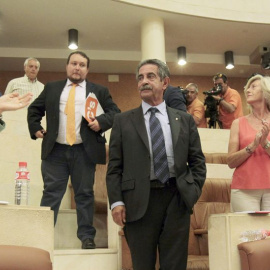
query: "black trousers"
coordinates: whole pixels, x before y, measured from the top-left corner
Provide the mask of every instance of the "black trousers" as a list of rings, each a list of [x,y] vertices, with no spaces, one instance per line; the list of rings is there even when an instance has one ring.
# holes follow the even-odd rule
[[[150,199],[147,211],[143,218],[134,222],[127,223],[124,228],[125,235],[131,252],[133,267],[134,270],[154,270],[155,268],[157,249],[159,254],[160,270],[186,270],[187,262],[190,221],[190,216],[184,204],[181,200],[180,195],[176,187],[163,187],[165,188],[151,189]]]
[[[56,223],[58,213],[61,202],[66,190],[69,177],[70,176],[72,185],[74,190],[76,206],[78,227],[77,234],[78,238],[83,241],[88,238],[94,239],[96,231],[93,225],[94,203],[94,194],[93,190],[95,170],[95,165],[89,159],[84,149],[83,144],[81,144],[70,146],[56,143],[52,151],[46,159],[42,161],[41,167],[44,185],[43,195],[41,201],[41,206],[50,206],[54,213],[54,222]]]

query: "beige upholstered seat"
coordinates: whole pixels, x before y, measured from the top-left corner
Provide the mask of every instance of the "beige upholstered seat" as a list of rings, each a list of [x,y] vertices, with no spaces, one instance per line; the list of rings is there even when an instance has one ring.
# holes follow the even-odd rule
[[[20,246],[4,245],[0,245],[0,270],[52,270],[52,263],[50,259],[50,255],[49,252],[42,249],[30,247]]]
[[[211,214],[224,213],[230,212],[230,188],[231,180],[229,179],[210,178],[206,180],[203,189],[202,194],[199,200],[195,205],[193,210],[193,214],[191,215],[190,234],[189,238],[188,263],[187,270],[205,270],[209,269],[208,246],[208,219]]]
[[[249,242],[242,243],[238,245],[239,255],[240,253],[241,266],[241,270],[269,270],[270,268],[270,239],[264,239],[266,240],[262,240]]]

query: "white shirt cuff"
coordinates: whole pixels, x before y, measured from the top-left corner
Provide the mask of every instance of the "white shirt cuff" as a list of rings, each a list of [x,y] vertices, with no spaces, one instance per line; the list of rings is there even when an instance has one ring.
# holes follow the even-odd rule
[[[113,210],[116,206],[120,206],[120,205],[124,206],[125,204],[121,201],[117,202],[116,202],[111,205],[111,210]]]

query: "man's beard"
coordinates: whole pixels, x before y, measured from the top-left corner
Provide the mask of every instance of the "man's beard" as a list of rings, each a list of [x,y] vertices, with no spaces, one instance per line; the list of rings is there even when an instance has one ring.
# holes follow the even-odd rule
[[[83,78],[76,79],[72,78],[73,77],[68,77],[70,81],[76,84],[80,83],[85,80],[81,79]]]

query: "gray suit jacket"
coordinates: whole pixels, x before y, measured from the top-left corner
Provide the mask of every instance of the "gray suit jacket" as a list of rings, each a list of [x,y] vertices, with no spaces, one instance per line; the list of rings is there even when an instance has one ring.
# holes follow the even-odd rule
[[[138,220],[145,214],[148,203],[150,191],[150,154],[148,138],[143,116],[142,107],[116,115],[111,134],[110,143],[109,162],[107,174],[107,185],[109,201],[110,205],[119,201],[124,201],[126,208],[126,216],[127,222]],[[181,197],[191,214],[193,206],[199,198],[206,176],[206,172],[205,159],[201,149],[200,138],[194,121],[191,115],[175,109],[167,107],[172,136],[175,166],[175,171],[177,182],[177,186]]]
[[[59,103],[61,94],[66,84],[66,80],[61,81],[51,82],[46,84],[44,89],[37,99],[29,106],[27,119],[31,138],[36,140],[35,133],[43,128],[41,125],[41,120],[46,112],[47,133],[44,138],[42,144],[42,154],[41,152],[42,159],[46,159],[46,158],[53,148],[58,135],[59,123]],[[106,164],[105,142],[106,142],[105,138],[101,136],[101,133],[111,128],[115,114],[121,112],[113,101],[107,88],[103,86],[86,81],[86,98],[90,92],[94,93],[99,101],[105,113],[97,117],[96,118],[101,128],[101,132],[93,132],[88,126],[88,122],[82,117],[80,133],[82,138],[84,147],[91,161],[96,164]]]

